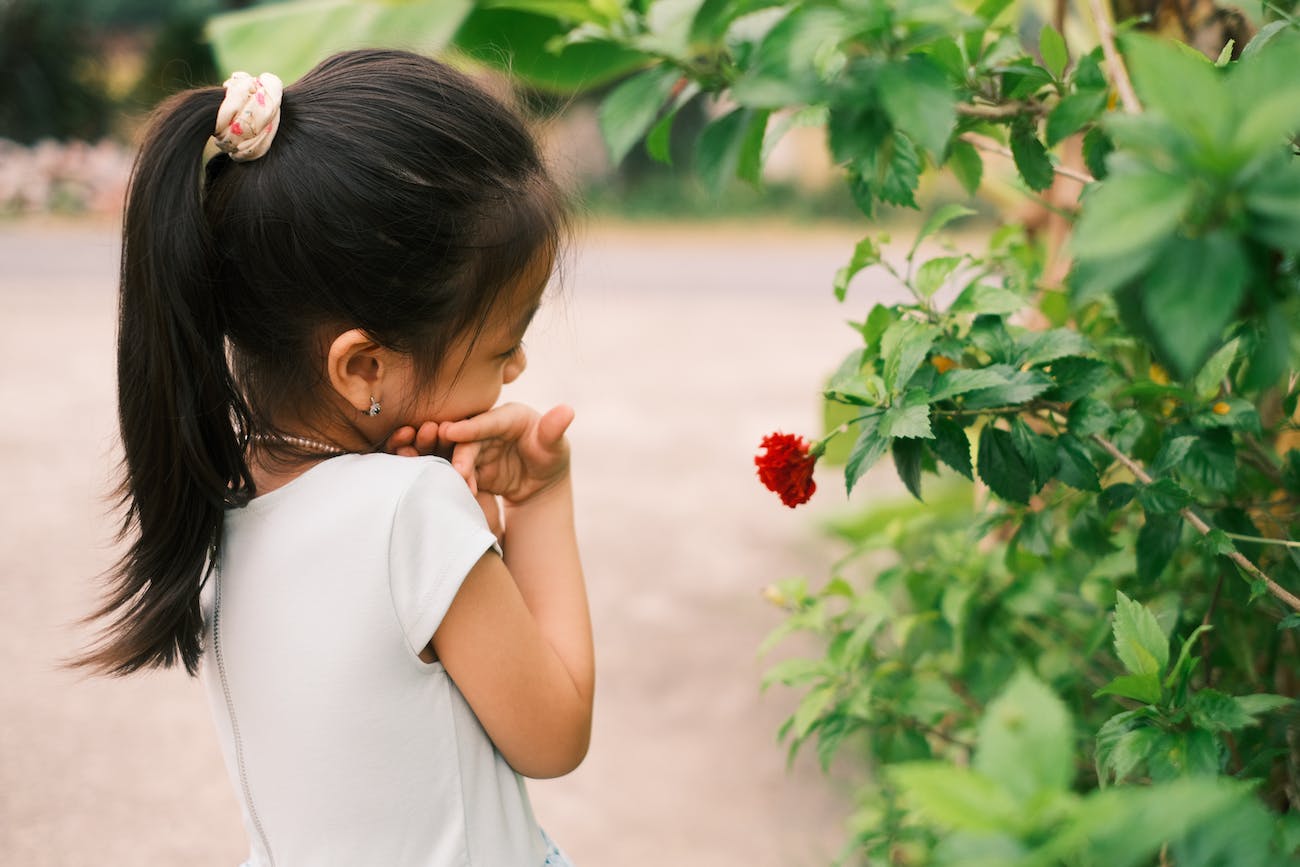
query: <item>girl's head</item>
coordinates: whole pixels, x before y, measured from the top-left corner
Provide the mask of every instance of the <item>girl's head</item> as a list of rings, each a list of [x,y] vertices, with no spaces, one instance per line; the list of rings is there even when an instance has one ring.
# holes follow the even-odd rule
[[[158,110],[135,166],[125,214],[118,352],[120,423],[125,452],[123,534],[132,544],[117,567],[108,601],[94,616],[117,615],[102,643],[80,662],[115,674],[181,661],[192,673],[199,656],[199,589],[219,547],[222,513],[254,493],[247,459],[249,442],[283,433],[333,434],[372,446],[399,423],[466,416],[490,407],[502,385],[523,371],[518,342],[547,280],[566,224],[562,199],[521,119],[463,75],[431,59],[398,51],[355,51],[331,57],[284,91],[278,130],[264,157],[237,163],[222,152],[203,162],[226,91],[216,87],[178,94]],[[382,416],[370,417],[371,396],[384,405]]]

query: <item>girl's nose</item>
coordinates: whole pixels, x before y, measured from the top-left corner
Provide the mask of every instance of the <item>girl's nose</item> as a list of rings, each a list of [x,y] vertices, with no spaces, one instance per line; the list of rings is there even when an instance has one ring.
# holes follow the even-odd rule
[[[505,366],[503,373],[503,383],[508,384],[517,379],[524,371],[527,365],[527,358],[524,349],[521,347]]]

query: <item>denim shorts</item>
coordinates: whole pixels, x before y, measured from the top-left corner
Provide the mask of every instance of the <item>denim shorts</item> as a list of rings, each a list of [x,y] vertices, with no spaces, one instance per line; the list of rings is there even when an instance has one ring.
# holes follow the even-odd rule
[[[547,849],[546,852],[546,858],[543,863],[543,867],[575,867],[569,859],[559,848],[551,838],[546,834],[545,830],[540,830]]]

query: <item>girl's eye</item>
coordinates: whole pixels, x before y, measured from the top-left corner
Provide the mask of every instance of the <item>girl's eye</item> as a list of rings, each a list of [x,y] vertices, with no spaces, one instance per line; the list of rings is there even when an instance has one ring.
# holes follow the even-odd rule
[[[523,348],[522,342],[517,344],[497,357],[503,361],[508,361],[515,357]]]

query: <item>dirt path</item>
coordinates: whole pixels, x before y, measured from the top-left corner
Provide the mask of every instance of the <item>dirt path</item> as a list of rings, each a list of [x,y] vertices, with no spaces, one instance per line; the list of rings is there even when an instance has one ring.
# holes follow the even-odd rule
[[[805,759],[789,773],[774,733],[794,702],[788,691],[760,695],[756,645],[780,618],[759,596],[764,584],[794,573],[821,579],[826,558],[810,518],[843,506],[842,490],[829,474],[811,513],[792,513],[756,484],[751,459],[757,441],[770,429],[816,430],[815,384],[853,344],[843,320],[866,313],[865,291],[840,308],[827,287],[855,240],[839,230],[595,228],[580,246],[561,297],[547,308],[528,339],[530,369],[512,397],[540,404],[568,401],[579,411],[573,434],[582,542],[595,620],[599,671],[596,724],[590,756],[577,773],[531,786],[538,817],[581,866],[795,867],[827,864],[841,843],[846,798]],[[116,236],[109,226],[8,224],[0,227],[0,319],[7,335],[0,345],[0,474],[6,491],[0,510],[0,859],[24,867],[136,864],[235,867],[247,850],[199,685],[173,671],[112,682],[75,677],[55,667],[86,635],[71,624],[92,605],[94,575],[112,562],[112,522],[104,515],[114,454],[113,336]]]

